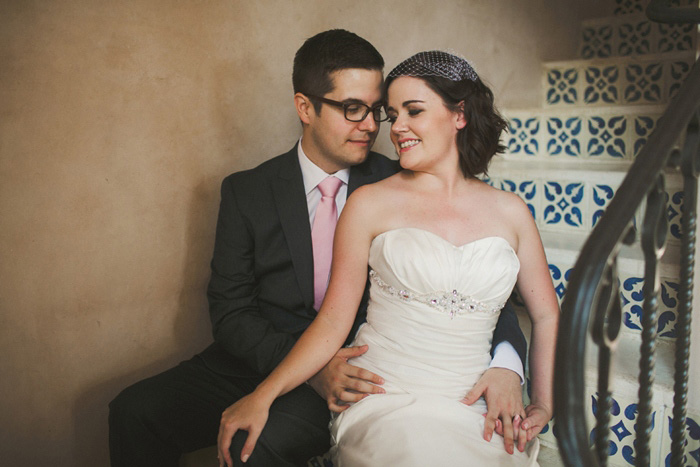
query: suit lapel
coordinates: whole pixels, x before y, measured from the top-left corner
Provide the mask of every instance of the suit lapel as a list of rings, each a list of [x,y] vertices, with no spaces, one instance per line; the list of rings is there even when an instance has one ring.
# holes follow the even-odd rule
[[[311,239],[311,231],[308,219],[308,211],[302,175],[295,146],[293,150],[283,156],[283,160],[276,178],[273,183],[273,190],[276,206],[281,224],[289,249],[296,277],[305,303],[308,309],[312,307],[314,298],[313,281],[313,253]]]

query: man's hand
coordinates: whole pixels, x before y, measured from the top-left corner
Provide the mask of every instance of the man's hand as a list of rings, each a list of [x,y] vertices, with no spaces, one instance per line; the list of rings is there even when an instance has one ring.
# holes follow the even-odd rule
[[[309,380],[309,383],[316,392],[327,401],[329,409],[334,412],[341,412],[349,407],[347,403],[359,401],[368,395],[385,392],[379,385],[384,383],[384,379],[367,370],[352,365],[347,362],[348,358],[356,357],[365,353],[369,347],[364,346],[341,348],[325,367]]]
[[[514,371],[503,368],[490,368],[485,372],[471,391],[461,401],[469,406],[483,396],[487,404],[487,409],[484,433],[484,439],[490,442],[494,429],[498,428],[497,433],[501,431],[504,437],[506,451],[511,455],[514,451],[514,438],[518,439],[518,449],[523,451],[527,440],[527,430],[520,430],[520,423],[525,417],[525,412],[522,401],[522,390],[519,376]],[[532,418],[529,423],[533,424],[540,419]]]
[[[221,419],[217,443],[219,464],[220,467],[233,467],[233,462],[230,453],[230,447],[233,437],[238,430],[246,430],[248,434],[241,452],[241,460],[245,463],[252,453],[259,436],[267,421],[270,404],[264,402],[255,397],[255,392],[242,398],[224,411]]]

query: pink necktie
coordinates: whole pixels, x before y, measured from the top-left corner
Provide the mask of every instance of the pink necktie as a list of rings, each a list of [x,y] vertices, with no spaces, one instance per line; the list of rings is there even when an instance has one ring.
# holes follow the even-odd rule
[[[322,197],[317,207],[312,229],[312,236],[314,267],[314,309],[319,310],[324,298],[328,284],[332,257],[333,239],[338,218],[335,197],[343,181],[333,176],[329,176],[318,185]]]

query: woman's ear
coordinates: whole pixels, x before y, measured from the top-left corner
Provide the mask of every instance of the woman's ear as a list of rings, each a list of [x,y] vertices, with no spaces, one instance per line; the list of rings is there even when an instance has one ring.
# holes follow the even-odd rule
[[[295,107],[299,117],[303,124],[310,124],[312,114],[315,115],[315,110],[309,98],[299,92],[294,95],[294,99]]]
[[[458,109],[456,113],[457,115],[456,123],[456,127],[459,131],[460,130],[466,127],[467,123],[467,121],[464,112],[464,101],[460,101],[457,105]]]

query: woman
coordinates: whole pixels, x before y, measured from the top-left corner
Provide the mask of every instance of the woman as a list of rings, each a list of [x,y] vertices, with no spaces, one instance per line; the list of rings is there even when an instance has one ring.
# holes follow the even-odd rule
[[[499,312],[516,283],[533,322],[530,374],[533,382],[532,403],[520,417],[530,416],[531,425],[524,428],[530,441],[552,415],[552,372],[558,308],[539,234],[527,207],[516,195],[492,188],[475,177],[485,171],[492,156],[503,149],[498,140],[505,123],[493,108],[493,95],[466,61],[448,53],[433,51],[416,54],[398,65],[386,79],[391,134],[403,171],[383,181],[357,189],[347,202],[336,231],[331,281],[319,315],[276,369],[253,393],[224,411],[219,438],[219,457],[230,464],[229,441],[238,428],[250,432],[240,457],[245,461],[253,449],[273,400],[311,377],[335,354],[350,330],[364,288],[369,263],[372,286],[366,324],[359,331],[354,345],[368,344],[369,350],[353,363],[383,376],[385,394],[370,395],[338,415],[331,424],[332,456],[336,466],[417,465],[535,465],[538,446],[536,438],[525,451],[525,436],[520,437],[518,449],[512,456],[505,452],[501,438],[482,439],[484,403],[468,406],[461,402],[490,363],[490,342]]]

